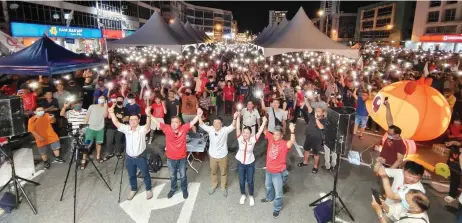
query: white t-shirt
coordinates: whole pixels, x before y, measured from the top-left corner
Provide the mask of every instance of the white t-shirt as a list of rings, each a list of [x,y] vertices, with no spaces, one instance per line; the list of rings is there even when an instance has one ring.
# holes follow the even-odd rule
[[[235,157],[240,162],[245,165],[253,163],[255,161],[255,157],[253,153],[254,148],[257,141],[256,137],[254,136],[250,137],[249,141],[245,141],[242,135],[237,138],[239,149]]]
[[[400,169],[394,169],[386,168],[385,170],[388,176],[394,179],[391,188],[393,192],[393,193],[400,194],[405,194],[411,189],[415,189],[421,191],[425,194],[425,190],[420,180],[418,183],[414,184],[404,184],[404,170]],[[387,198],[385,202],[389,205],[391,205],[396,203],[400,203],[399,201],[395,201]]]
[[[120,124],[118,131],[119,131],[125,134],[126,140],[126,151],[127,155],[131,157],[135,157],[140,155],[143,153],[146,148],[146,134],[150,132],[150,128],[146,129],[145,125],[141,126],[138,126],[135,131],[131,130],[130,126],[124,124]]]
[[[426,212],[418,214],[411,214],[406,211],[402,206],[400,203],[395,204],[389,205],[389,211],[387,215],[393,222],[400,223],[426,223],[430,223],[428,216]]]
[[[234,127],[230,125],[230,126],[223,127],[218,131],[216,131],[214,127],[203,124],[199,126],[201,128],[209,134],[209,138],[210,142],[209,147],[209,154],[212,158],[219,159],[226,157],[228,153],[227,139],[230,132],[231,133],[234,129]]]

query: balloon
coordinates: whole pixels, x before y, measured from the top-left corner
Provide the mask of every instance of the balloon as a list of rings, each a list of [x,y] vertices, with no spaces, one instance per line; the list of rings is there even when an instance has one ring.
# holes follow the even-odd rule
[[[401,138],[410,139],[417,141],[422,141],[434,139],[444,133],[447,129],[451,119],[451,110],[449,104],[443,95],[435,89],[431,87],[431,79],[422,77],[421,79],[414,81],[402,81],[391,84],[381,89],[373,99],[366,102],[366,107],[372,119],[384,129],[388,129],[386,118],[386,107],[382,104],[387,96],[393,119],[393,124],[402,129]]]

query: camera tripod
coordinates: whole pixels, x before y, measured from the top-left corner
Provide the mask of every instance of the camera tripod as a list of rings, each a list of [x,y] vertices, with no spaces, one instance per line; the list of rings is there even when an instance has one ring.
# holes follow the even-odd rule
[[[331,218],[332,223],[335,223],[335,218],[337,214],[336,209],[336,202],[338,198],[338,200],[342,206],[342,209],[346,211],[349,216],[352,220],[353,221],[355,221],[354,218],[340,197],[337,191],[338,176],[339,168],[340,170],[341,158],[341,151],[337,155],[337,162],[335,167],[334,180],[333,190],[329,192],[329,193],[309,204],[310,207],[315,206],[319,203],[323,201],[325,199],[331,196],[332,196],[332,220]],[[344,142],[343,140],[343,136],[342,135],[338,141],[340,144],[340,150],[343,148],[342,146]]]
[[[36,182],[29,180],[23,178],[16,175],[16,174],[13,156],[9,157],[4,150],[4,149],[3,145],[0,145],[0,153],[5,156],[5,157],[10,163],[12,171],[12,175],[10,179],[0,190],[0,192],[7,188],[10,183],[13,183],[14,185],[15,190],[16,194],[15,199],[16,197],[16,203],[15,201],[16,209],[19,205],[19,200],[20,192],[18,191],[18,187],[24,197],[28,203],[34,214],[37,214],[37,210],[31,202],[24,189],[19,180],[22,180],[26,182],[31,183],[37,186],[41,185],[40,184]]]
[[[62,201],[67,182],[69,177],[70,172],[73,162],[75,165],[75,169],[74,190],[74,194],[73,215],[73,222],[75,223],[76,221],[76,211],[77,191],[77,182],[78,164],[80,160],[80,148],[85,146],[79,144],[74,141],[73,146],[72,144],[73,149],[73,153],[71,157],[71,159],[69,163],[69,166],[62,191],[62,195],[61,196],[60,201]],[[89,160],[92,164],[98,173],[101,178],[104,182],[110,191],[112,191],[112,190],[97,167],[94,163],[92,158],[88,156],[87,155],[87,160]],[[90,148],[92,144],[89,145],[85,148]],[[73,139],[76,140],[78,139]]]

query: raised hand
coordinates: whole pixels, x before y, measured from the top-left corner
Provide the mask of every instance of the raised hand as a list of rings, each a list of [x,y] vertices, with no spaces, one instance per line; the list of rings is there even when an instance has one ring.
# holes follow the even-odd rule
[[[290,123],[289,128],[290,131],[293,132],[294,132],[295,128],[295,124],[294,123]]]
[[[200,108],[197,109],[197,114],[198,116],[202,116],[203,114],[203,110]]]
[[[113,113],[114,113],[115,104],[117,103],[113,103],[113,104],[108,110],[108,112],[112,114]],[[107,104],[106,105],[107,107]]]
[[[151,114],[151,108],[150,107],[146,107],[145,112],[148,116],[149,115]]]
[[[233,116],[235,118],[233,119],[237,119],[240,115],[240,112],[235,112]]]
[[[262,119],[263,124],[264,123],[267,123],[268,121],[268,120],[266,116],[265,115]]]

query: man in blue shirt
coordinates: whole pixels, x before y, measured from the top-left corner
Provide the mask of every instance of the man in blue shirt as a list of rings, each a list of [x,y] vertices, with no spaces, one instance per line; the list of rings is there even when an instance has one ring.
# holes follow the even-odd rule
[[[355,120],[354,130],[354,134],[356,135],[358,131],[358,126],[360,129],[359,138],[361,139],[363,138],[363,134],[367,125],[368,117],[368,112],[366,108],[366,101],[368,100],[370,93],[369,93],[365,91],[361,92],[361,96],[359,98],[357,93],[357,89],[356,87],[353,93],[353,96],[357,102],[357,106]]]
[[[99,79],[98,81],[98,85],[96,86],[94,91],[93,98],[94,98],[93,103],[97,103],[98,98],[101,96],[108,97],[108,90],[105,86],[104,84],[104,80],[103,79]]]
[[[132,93],[131,93],[127,95],[127,102],[128,102],[125,106],[127,113],[128,116],[137,115],[139,115],[141,111],[140,105],[136,104],[136,99],[135,101],[136,95]]]

